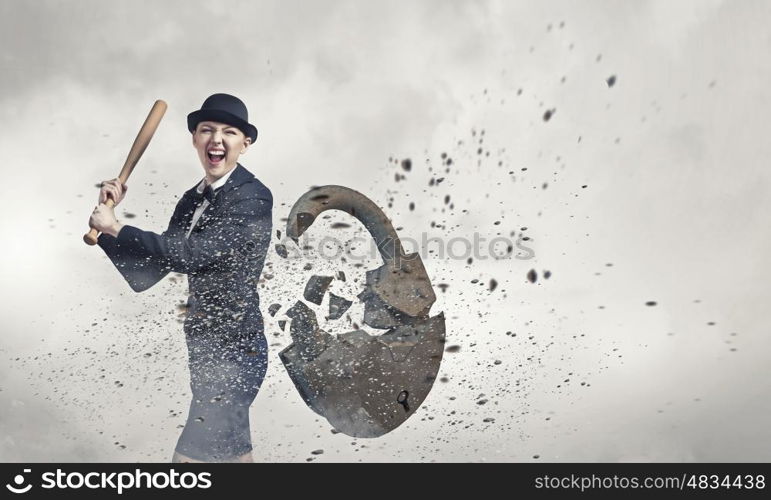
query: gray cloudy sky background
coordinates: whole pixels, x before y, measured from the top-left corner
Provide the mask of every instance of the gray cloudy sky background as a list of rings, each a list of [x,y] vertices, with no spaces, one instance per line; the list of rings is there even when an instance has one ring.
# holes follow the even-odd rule
[[[242,162],[274,191],[274,228],[279,229],[294,200],[312,185],[341,184],[362,191],[385,208],[404,236],[445,238],[526,234],[535,259],[474,260],[424,257],[433,282],[450,285],[431,311],[448,314],[448,342],[461,350],[445,354],[438,381],[425,405],[402,428],[373,441],[332,434],[328,424],[301,403],[276,355],[290,340],[266,314],[266,331],[272,344],[269,374],[250,414],[257,461],[522,461],[712,461],[771,460],[768,310],[771,239],[767,126],[771,102],[771,5],[762,1],[405,2],[0,1],[0,146],[6,155],[0,192],[5,208],[0,224],[0,307],[4,321],[0,351],[0,461],[163,461],[169,458],[185,416],[188,394],[183,336],[174,305],[185,297],[185,282],[167,280],[141,295],[133,294],[99,249],[85,247],[80,239],[96,197],[95,183],[115,176],[152,101],[165,98],[170,108],[133,177],[119,216],[144,229],[163,230],[179,195],[202,177],[184,120],[211,92],[230,92],[243,98],[261,135]],[[272,302],[290,305],[311,273],[270,253],[261,295],[263,311]],[[314,272],[341,270],[356,278],[362,270],[316,259]],[[532,285],[524,278],[531,268],[554,273]],[[408,173],[388,158],[413,160]],[[357,293],[351,278],[337,293]],[[331,231],[326,224],[312,229],[317,237]],[[329,330],[341,334],[348,326],[328,324]],[[442,185],[429,187],[429,178],[443,176]],[[442,152],[455,161],[446,173]]]

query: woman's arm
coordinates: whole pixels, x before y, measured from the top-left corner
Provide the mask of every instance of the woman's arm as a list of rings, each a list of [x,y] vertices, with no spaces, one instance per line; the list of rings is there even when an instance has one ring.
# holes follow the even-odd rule
[[[157,262],[164,270],[188,274],[198,271],[235,252],[244,252],[247,248],[249,253],[260,252],[267,253],[272,223],[272,198],[253,196],[235,201],[223,214],[211,219],[208,226],[203,231],[191,233],[187,239],[182,231],[158,234],[128,225],[123,226],[115,240],[117,244],[138,262]]]

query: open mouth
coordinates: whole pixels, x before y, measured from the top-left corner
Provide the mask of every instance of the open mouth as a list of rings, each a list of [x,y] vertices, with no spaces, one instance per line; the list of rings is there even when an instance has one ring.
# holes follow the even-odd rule
[[[225,153],[224,151],[214,150],[210,150],[206,152],[209,159],[209,161],[213,164],[217,164],[223,161],[225,157]]]

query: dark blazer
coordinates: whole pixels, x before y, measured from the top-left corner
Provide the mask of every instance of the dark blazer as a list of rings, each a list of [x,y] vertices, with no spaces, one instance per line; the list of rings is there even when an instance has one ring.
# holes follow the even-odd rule
[[[105,234],[100,235],[98,243],[134,291],[141,292],[151,287],[171,271],[188,275],[190,295],[184,329],[187,335],[216,337],[221,340],[232,340],[262,332],[262,317],[260,313],[257,286],[271,238],[272,222],[272,196],[271,191],[239,163],[222,188],[218,189],[213,201],[205,210],[188,238],[185,237],[195,210],[202,201],[202,196],[195,191],[198,184],[184,193],[177,205],[166,230],[161,235],[125,224],[116,238]]]

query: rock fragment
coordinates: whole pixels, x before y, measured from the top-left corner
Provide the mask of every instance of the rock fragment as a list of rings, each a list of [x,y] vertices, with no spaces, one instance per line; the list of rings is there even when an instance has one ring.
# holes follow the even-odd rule
[[[343,297],[338,296],[330,292],[329,309],[329,319],[335,320],[340,318],[352,305],[352,301],[348,300]]]
[[[326,291],[333,279],[333,276],[325,276],[313,275],[307,283],[304,292],[304,299],[317,305],[320,305],[326,292]]]

